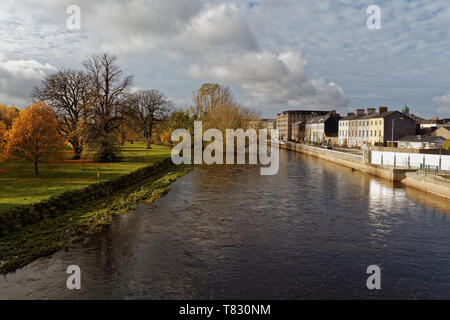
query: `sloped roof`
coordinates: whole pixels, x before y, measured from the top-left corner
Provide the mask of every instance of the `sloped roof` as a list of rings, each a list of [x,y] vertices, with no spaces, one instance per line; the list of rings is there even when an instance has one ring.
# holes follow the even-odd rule
[[[397,141],[412,142],[421,142],[436,143],[438,144],[443,143],[447,140],[444,137],[440,136],[433,136],[415,135],[408,135],[410,136],[405,136],[397,140]]]
[[[444,124],[444,120],[442,119],[440,120],[423,120],[422,119],[421,124]]]
[[[354,114],[351,115],[347,116],[340,119],[341,120],[339,121],[344,120],[342,121],[351,120],[357,116]]]
[[[295,121],[297,122],[292,123],[292,126],[296,126],[301,124],[305,122],[306,121],[301,120],[299,121]]]
[[[330,112],[331,111],[309,110],[286,110],[281,112],[278,114],[292,113],[309,114],[314,113],[321,114],[325,114]]]
[[[308,120],[307,123],[311,124],[318,123],[322,123],[324,122],[331,117],[331,114],[329,113],[323,116],[315,117],[314,117]]]

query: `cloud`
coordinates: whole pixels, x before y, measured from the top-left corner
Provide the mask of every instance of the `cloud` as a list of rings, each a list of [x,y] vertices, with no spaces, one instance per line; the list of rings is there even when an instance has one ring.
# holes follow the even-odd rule
[[[159,0],[148,1],[144,0],[99,0],[95,1],[87,0],[81,0],[76,3],[81,9],[81,32],[85,32],[92,36],[101,40],[101,45],[104,50],[113,51],[117,54],[140,54],[157,50],[170,50],[175,54],[197,54],[213,50],[229,50],[235,48],[255,49],[257,42],[246,21],[239,13],[238,7],[232,3],[226,3],[212,4],[198,0],[179,0],[175,1]],[[43,13],[52,18],[59,26],[64,26],[68,15],[64,15],[66,8],[74,1],[68,0],[61,1],[46,1],[43,5],[45,9]]]
[[[186,73],[194,78],[203,79],[212,79],[241,86],[244,90],[245,101],[247,105],[255,107],[276,105],[281,106],[288,104],[293,107],[312,109],[339,109],[343,112],[350,102],[342,90],[335,82],[327,82],[322,78],[309,80],[305,68],[307,61],[297,52],[289,50],[276,55],[267,51],[248,52],[242,55],[220,55],[208,58],[205,65],[193,64],[187,68]]]
[[[3,56],[0,55],[0,100],[2,103],[6,103],[10,105],[23,106],[27,104],[32,88],[40,82],[48,73],[57,71],[55,67],[48,63],[42,64],[34,60],[8,60]]]
[[[172,1],[160,0],[147,1],[141,0],[101,0],[97,1],[79,0],[77,4],[81,10],[81,31],[69,32],[64,29],[67,17],[66,8],[73,2],[68,0],[59,1],[47,0],[39,8],[33,0],[24,0],[28,8],[37,10],[33,24],[38,26],[43,38],[51,30],[52,38],[57,40],[61,34],[67,37],[63,44],[71,45],[75,40],[89,44],[93,51],[104,50],[129,57],[138,56],[150,59],[142,63],[150,63],[153,55],[164,55],[173,62],[172,69],[188,71],[178,74],[194,80],[207,78],[215,82],[221,82],[239,87],[243,93],[244,103],[253,107],[262,109],[276,105],[280,107],[287,105],[316,109],[345,107],[349,103],[341,88],[333,82],[327,83],[324,79],[308,80],[305,68],[306,60],[289,47],[280,53],[262,48],[245,15],[247,11],[259,6],[241,6],[237,3],[217,1],[185,0]],[[60,33],[56,32],[59,25]],[[15,20],[10,16],[9,21]]]
[[[437,96],[432,99],[432,100],[437,106],[436,112],[439,114],[444,114],[442,115],[448,116],[450,113],[450,92],[447,93],[441,96]]]
[[[372,2],[365,0],[271,0],[257,1],[217,0],[125,0],[19,0],[3,0],[0,15],[0,47],[9,60],[33,60],[61,67],[78,68],[87,55],[105,50],[119,55],[121,64],[126,74],[135,73],[138,87],[160,89],[170,97],[185,102],[203,81],[219,81],[231,86],[239,100],[257,107],[269,116],[287,106],[344,109],[351,97],[351,108],[383,105],[408,105],[414,113],[427,117],[433,116],[436,109],[427,108],[435,98],[447,91],[450,78],[448,63],[449,54],[450,6],[447,0],[400,1],[380,1],[382,30],[368,30],[366,26],[367,8]],[[66,29],[67,6],[75,4],[81,7],[81,30],[70,31]],[[282,56],[286,53],[300,64],[296,66]],[[444,106],[439,112],[448,112]],[[4,87],[0,91],[5,96]]]

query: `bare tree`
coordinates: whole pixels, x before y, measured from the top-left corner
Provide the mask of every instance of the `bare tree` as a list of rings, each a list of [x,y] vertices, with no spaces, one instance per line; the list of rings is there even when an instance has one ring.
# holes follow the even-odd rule
[[[138,125],[146,141],[146,149],[151,149],[151,140],[154,127],[158,124],[166,120],[167,120],[172,104],[163,93],[156,90],[147,90],[134,93],[128,95],[127,100],[127,114],[132,120],[132,121]]]
[[[51,107],[59,122],[58,131],[72,146],[74,151],[74,159],[80,159],[83,149],[83,144],[80,127],[82,122],[85,118],[88,101],[88,84],[86,75],[82,72],[67,69],[48,76],[42,81],[41,87],[35,87],[32,93],[32,97],[35,102],[40,101],[44,102]]]
[[[201,119],[203,122],[203,129],[216,128],[225,132],[225,129],[241,128],[246,129],[250,126],[250,122],[258,119],[257,114],[248,109],[241,106],[235,101],[230,89],[214,83],[207,83],[200,86],[202,87],[193,93],[193,106],[191,107],[191,111],[194,115],[194,119]]]
[[[123,118],[123,107],[124,95],[132,84],[132,76],[123,77],[123,72],[117,65],[117,57],[106,53],[99,55],[94,55],[83,63],[88,76],[90,101],[89,116],[89,122],[87,131],[90,144],[96,148],[98,160],[105,161],[115,161],[117,157],[117,147],[118,143],[116,133],[120,125]]]
[[[191,112],[196,119],[200,119],[204,115],[208,113],[213,109],[220,105],[234,103],[234,99],[230,90],[228,87],[224,87],[218,84],[214,83],[204,83],[198,90],[194,92],[192,97],[193,105],[191,108]]]

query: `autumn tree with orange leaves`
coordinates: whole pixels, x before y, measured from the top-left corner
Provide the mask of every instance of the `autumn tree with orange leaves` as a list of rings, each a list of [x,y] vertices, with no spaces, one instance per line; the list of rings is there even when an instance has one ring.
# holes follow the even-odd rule
[[[46,161],[51,157],[64,149],[64,140],[58,132],[58,123],[52,110],[40,102],[38,102],[24,109],[14,121],[11,129],[9,132],[6,150],[7,157],[11,159],[21,159],[30,161],[34,164],[35,174],[37,175],[39,171],[38,168],[39,163]]]
[[[6,144],[8,131],[7,130],[6,125],[4,122],[0,120],[0,161],[2,158],[3,154]]]

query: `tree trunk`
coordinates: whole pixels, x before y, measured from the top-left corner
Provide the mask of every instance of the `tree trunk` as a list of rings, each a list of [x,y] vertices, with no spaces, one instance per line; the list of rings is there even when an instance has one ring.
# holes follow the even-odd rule
[[[147,138],[146,141],[146,149],[152,149],[151,146],[151,138]]]
[[[35,159],[34,164],[35,171],[35,175],[38,175],[38,161],[39,160]]]
[[[152,130],[153,129],[149,128],[144,132],[144,137],[146,141],[146,148],[147,150],[151,149],[151,144]]]
[[[144,136],[146,139],[146,149],[151,149],[151,143],[152,133],[152,129],[153,125],[150,125],[146,130],[145,134],[144,132]]]
[[[74,155],[73,159],[76,160],[80,160],[82,153],[82,147],[80,146],[76,146],[78,147],[74,147]]]
[[[82,154],[83,148],[82,144],[78,141],[78,139],[69,141],[71,144],[73,148],[74,154],[73,158],[74,160],[78,160],[80,159]]]

